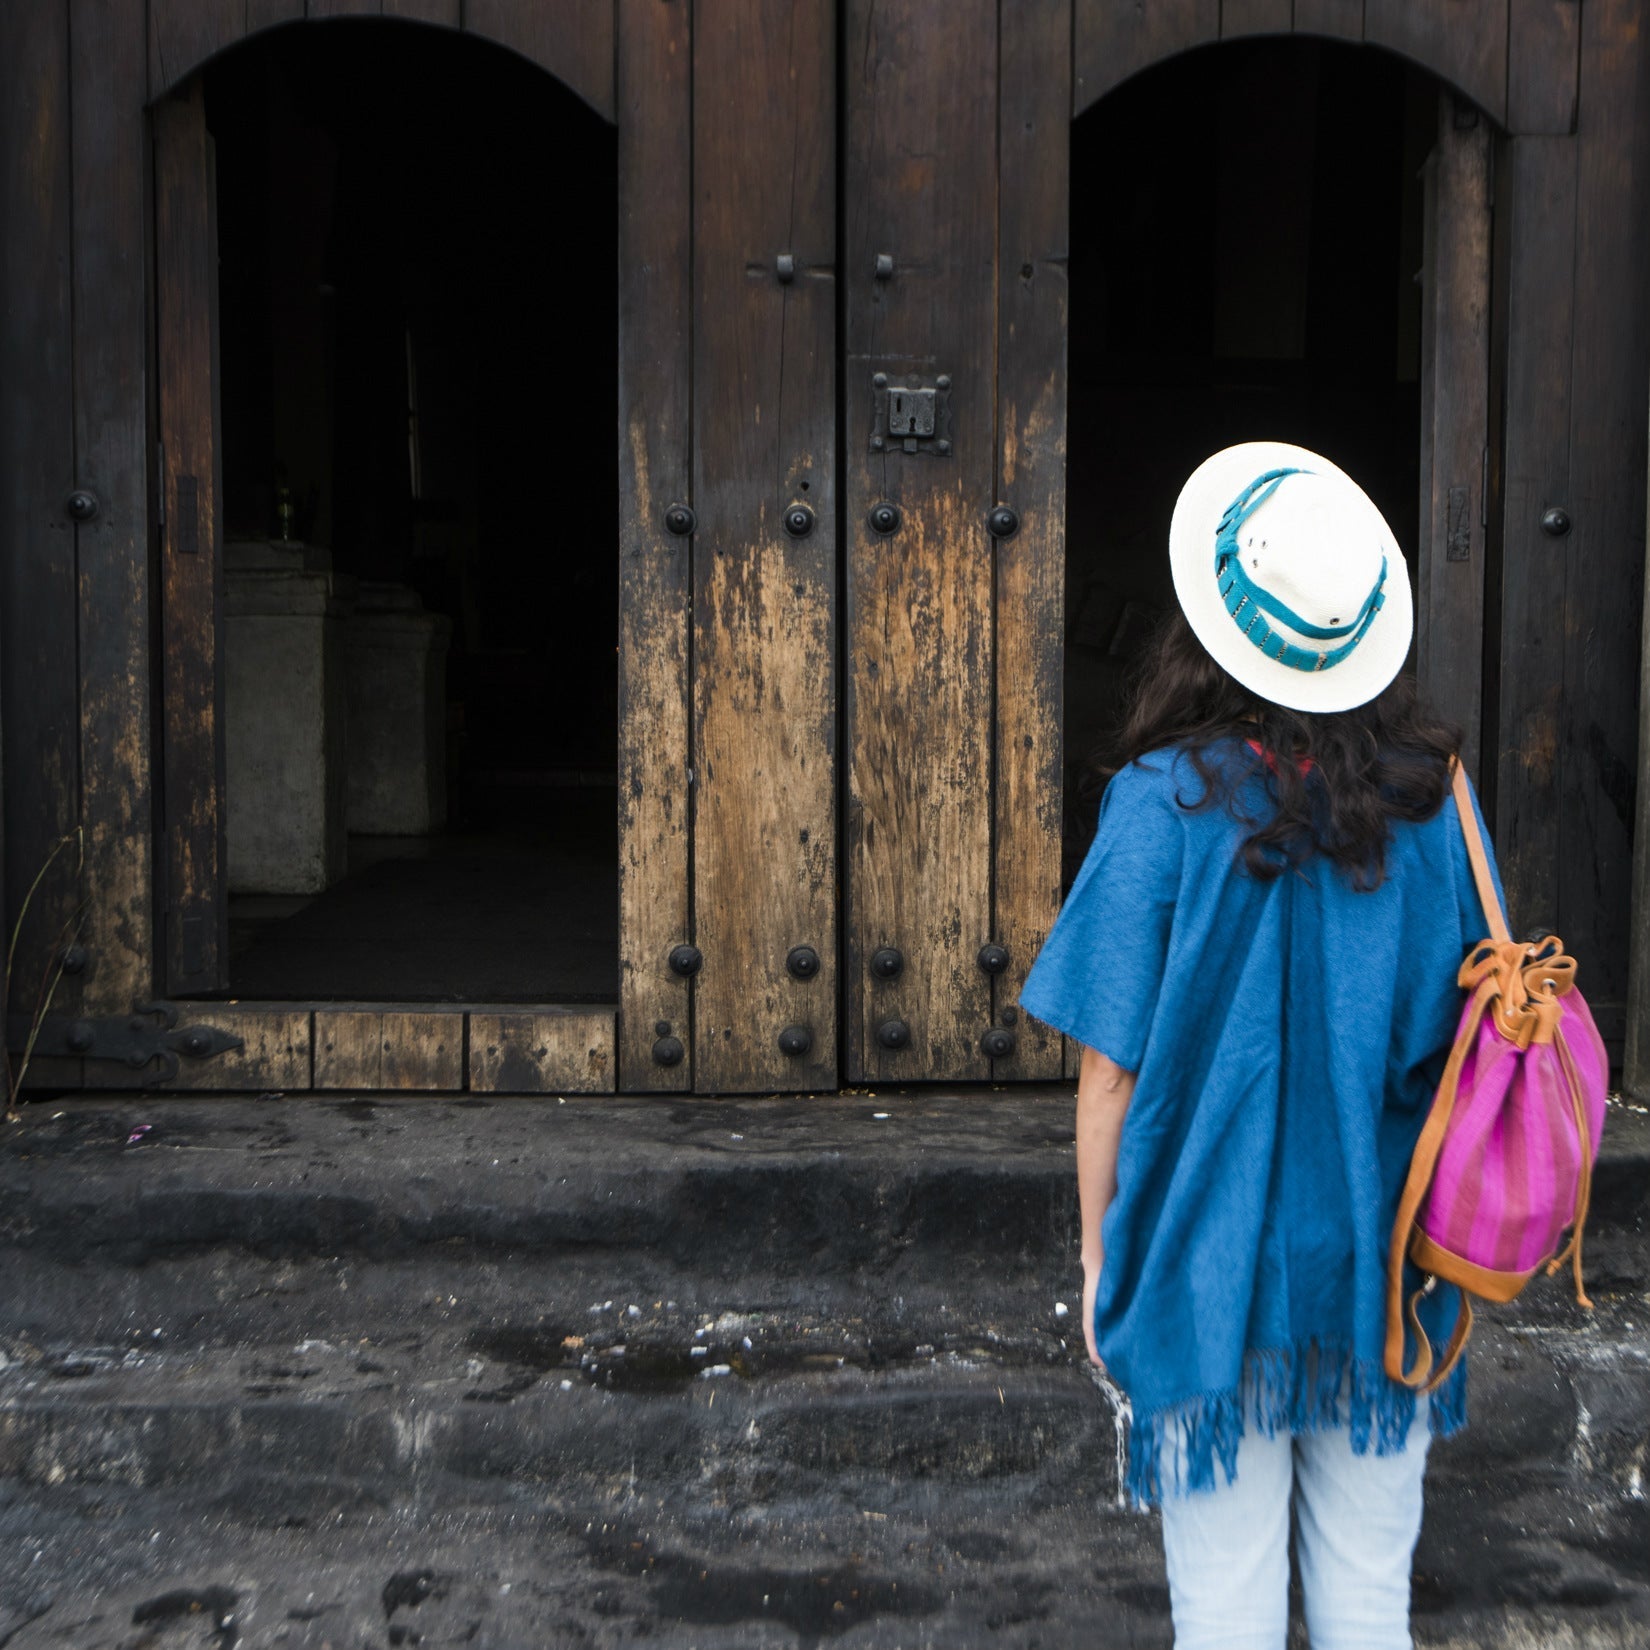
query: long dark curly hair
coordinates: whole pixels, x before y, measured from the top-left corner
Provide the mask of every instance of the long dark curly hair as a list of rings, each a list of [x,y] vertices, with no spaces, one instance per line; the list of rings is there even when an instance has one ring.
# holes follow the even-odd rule
[[[1423,821],[1437,813],[1450,787],[1450,761],[1460,747],[1460,730],[1427,715],[1416,702],[1412,682],[1402,675],[1378,699],[1337,714],[1300,712],[1274,704],[1242,686],[1208,655],[1177,606],[1167,615],[1144,657],[1131,694],[1118,752],[1122,764],[1173,746],[1185,753],[1204,786],[1202,797],[1181,797],[1181,805],[1195,810],[1225,805],[1250,830],[1240,850],[1246,869],[1260,879],[1272,879],[1317,852],[1328,856],[1361,889],[1375,889],[1384,879],[1391,821]],[[1212,748],[1235,738],[1253,739],[1275,757],[1269,788],[1277,803],[1270,817],[1254,818],[1243,812],[1235,793],[1233,767],[1212,757]]]

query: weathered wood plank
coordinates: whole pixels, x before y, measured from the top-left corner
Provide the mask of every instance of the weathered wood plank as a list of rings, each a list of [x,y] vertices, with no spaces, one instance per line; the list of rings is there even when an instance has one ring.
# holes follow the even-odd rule
[[[1489,355],[1492,203],[1490,197],[1491,132],[1485,120],[1464,128],[1457,120],[1454,94],[1439,94],[1438,140],[1427,165],[1423,265],[1421,411],[1423,453],[1417,555],[1416,667],[1421,695],[1428,704],[1459,723],[1464,731],[1463,759],[1476,784],[1480,776],[1486,540],[1483,509],[1489,442]]]
[[[464,30],[511,48],[556,76],[610,122],[615,118],[614,0],[474,0],[464,0],[463,17]]]
[[[1629,985],[1626,1012],[1623,1088],[1630,1097],[1642,1104],[1650,1099],[1650,854],[1641,847],[1633,854],[1629,943]],[[1650,843],[1650,717],[1641,712],[1637,745],[1636,844]],[[1640,704],[1650,703],[1650,614],[1646,614],[1641,625]],[[1650,577],[1645,580],[1645,605],[1650,607]]]
[[[309,1008],[275,1004],[182,1003],[178,1004],[181,1025],[215,1027],[242,1039],[243,1047],[202,1060],[181,1058],[177,1075],[163,1086],[170,1092],[305,1092],[311,1088],[312,1016]],[[86,1088],[131,1089],[141,1086],[144,1075],[115,1063],[87,1061],[83,1080]]]
[[[242,39],[247,30],[248,0],[148,0],[149,98],[156,99],[178,87],[212,55]],[[257,26],[265,26],[276,19],[260,14]],[[293,0],[295,15],[302,15],[302,0]]]
[[[1558,880],[1566,553],[1541,527],[1543,513],[1551,506],[1570,507],[1570,414],[1575,252],[1576,148],[1573,138],[1537,137],[1510,139],[1498,154],[1497,232],[1506,236],[1505,275],[1497,270],[1505,304],[1503,477],[1498,510],[1501,548],[1499,575],[1500,639],[1496,756],[1495,839],[1515,934],[1537,926],[1558,929]]]
[[[1294,0],[1221,0],[1220,35],[1223,40],[1247,36],[1290,33],[1294,25]]]
[[[1294,0],[1293,30],[1296,34],[1361,41],[1364,29],[1364,0]]]
[[[306,14],[310,19],[321,20],[332,18],[352,16],[380,16],[384,10],[384,0],[306,0]]]
[[[1425,67],[1483,109],[1498,123],[1505,121],[1507,88],[1507,0],[1427,0],[1364,0],[1364,40],[1387,48]]]
[[[847,1064],[849,1080],[984,1078],[990,1068],[979,1041],[991,1013],[990,979],[976,960],[990,927],[993,554],[985,523],[995,478],[994,350],[997,324],[997,13],[990,0],[964,0],[940,12],[850,0],[845,38],[846,222],[847,733]],[[895,387],[950,377],[950,454],[872,449],[873,375],[882,372]],[[870,529],[867,513],[881,500],[903,513],[899,530],[885,536]],[[870,960],[883,947],[903,952],[904,969],[895,979],[875,977]],[[883,1047],[877,1027],[896,1020],[910,1029],[905,1047]],[[878,255],[892,259],[888,278],[875,277]]]
[[[1111,89],[1141,70],[1178,53],[1220,38],[1221,0],[1075,0],[1074,52],[1076,71],[1073,92],[1073,113],[1080,113]]]
[[[382,0],[383,16],[423,22],[456,28],[460,26],[462,18],[462,0]]]
[[[1623,1033],[1628,978],[1634,775],[1641,709],[1637,694],[1640,607],[1645,555],[1646,386],[1650,381],[1650,323],[1643,276],[1650,259],[1650,88],[1646,82],[1644,13],[1633,0],[1591,0],[1583,10],[1577,149],[1573,386],[1569,406],[1569,509],[1574,525],[1566,539],[1549,543],[1549,553],[1563,568],[1561,783],[1557,827],[1558,931],[1582,964],[1588,1001],[1612,1046]]]
[[[667,509],[690,496],[689,434],[691,375],[691,57],[688,9],[651,0],[621,0],[618,67],[620,592],[618,659],[619,707],[620,981],[617,1072],[624,1091],[692,1088],[691,981],[671,973],[666,960],[673,946],[691,940],[689,851],[691,824],[688,655],[691,600],[690,538],[673,534],[664,526]],[[651,1052],[662,1028],[686,1047],[688,1056],[676,1066],[658,1065]]]
[[[835,627],[835,26],[830,0],[706,0],[696,8],[694,31],[694,493],[700,521],[694,551],[694,928],[705,962],[695,986],[695,1084],[700,1093],[832,1087],[836,1082]],[[797,946],[814,949],[818,971],[800,980],[787,971],[787,954]],[[781,1052],[779,1035],[789,1027],[806,1028],[812,1044],[796,1056]],[[784,523],[793,508],[812,512],[812,530],[793,536]]]
[[[314,1014],[314,1088],[329,1089],[460,1091],[465,1079],[465,1017],[462,1010],[360,1009],[318,1008]]]
[[[611,1093],[615,1086],[615,1049],[614,1008],[578,1008],[534,1011],[470,1012],[468,1028],[468,1087],[472,1092],[511,1094],[578,1093]]]
[[[78,821],[79,753],[75,533],[64,503],[75,484],[70,268],[72,210],[69,11],[63,0],[0,7],[0,55],[8,88],[0,110],[0,396],[0,690],[8,780],[4,846],[9,934],[30,884]],[[29,1015],[54,966],[62,935],[83,895],[74,852],[61,854],[35,897],[18,944],[12,1010]],[[65,977],[53,1005],[56,1012],[73,1012],[81,1000],[78,980]]]
[[[217,284],[214,182],[199,81],[188,98],[170,97],[153,108],[156,231],[157,387],[162,463],[163,518],[160,587],[161,681],[165,760],[163,814],[166,917],[163,944],[167,992],[176,996],[222,988],[228,953],[223,840],[220,650],[221,526],[218,507],[221,491],[217,396]]]
[[[1507,128],[1515,134],[1566,134],[1573,130],[1576,118],[1581,22],[1581,0],[1510,0],[1509,15]]]
[[[80,764],[88,907],[83,938],[90,955],[84,1005],[92,1012],[122,1012],[153,992],[153,879],[150,804],[148,454],[145,292],[146,192],[143,174],[145,0],[70,0],[73,84],[73,244],[74,418],[78,481],[97,496],[98,514],[76,528],[79,606]]]
[[[1061,884],[1063,627],[1064,621],[1067,275],[1071,0],[1026,0],[1002,38],[999,128],[999,276],[996,496],[1019,513],[1019,531],[996,544],[995,637],[994,939],[1009,951],[1009,966],[993,980],[992,1017],[1015,1037],[1014,1053],[992,1063],[996,1078],[1046,1078],[1061,1075],[1062,1038],[1017,1012],[1020,987],[1057,914]]]
[[[245,35],[251,36],[266,28],[303,18],[305,14],[304,0],[245,0]]]

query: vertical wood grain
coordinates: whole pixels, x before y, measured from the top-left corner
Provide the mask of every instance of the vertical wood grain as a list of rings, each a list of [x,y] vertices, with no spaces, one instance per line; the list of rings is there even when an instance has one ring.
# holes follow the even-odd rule
[[[243,1046],[206,1059],[181,1058],[177,1075],[167,1086],[184,1092],[306,1092],[312,1087],[312,1013],[309,1008],[283,1004],[256,1004],[185,1003],[180,1005],[180,1024],[218,1028],[240,1039]],[[88,1062],[88,1086],[129,1087],[133,1082],[129,1070],[121,1082],[111,1067],[102,1082],[95,1080],[92,1062]]]
[[[175,995],[219,988],[226,982],[227,930],[223,836],[223,739],[219,661],[221,624],[221,462],[217,397],[217,285],[214,180],[199,80],[187,96],[166,98],[153,109],[158,401],[164,517],[161,539],[160,626],[165,778],[162,798],[166,911],[164,941],[166,989]]]
[[[694,926],[705,964],[695,983],[695,1085],[703,1093],[836,1085],[835,968],[836,461],[835,438],[835,10],[827,0],[701,0],[694,13],[694,493],[700,521],[694,550]],[[797,981],[786,970],[787,953],[812,946],[822,963],[814,977]],[[780,1053],[779,1034],[792,1025],[809,1029],[812,1047],[797,1058]],[[811,508],[816,524],[804,537],[787,533],[783,516],[792,505]],[[780,279],[779,257],[793,259],[794,278]]]
[[[1003,31],[999,128],[998,476],[995,495],[1019,511],[1020,530],[996,546],[995,635],[994,938],[1009,951],[1010,967],[993,981],[992,1010],[997,1022],[1012,1014],[1015,1054],[992,1062],[996,1078],[1056,1078],[1062,1071],[1061,1038],[1017,1011],[1020,987],[1057,914],[1061,884],[1062,729],[1065,529],[1067,280],[1071,0],[1026,0]]]
[[[244,37],[248,27],[246,0],[148,0],[149,98],[157,99],[176,88],[208,58]],[[289,0],[292,15],[302,16],[302,0]],[[254,27],[265,26],[276,19],[260,12]]]
[[[153,993],[153,887],[149,699],[149,464],[145,309],[146,192],[144,174],[145,0],[70,0],[73,106],[74,423],[78,481],[97,495],[98,514],[76,528],[79,622],[81,815],[85,830],[87,909],[84,939],[91,961],[84,981],[88,1009],[119,1014]]]
[[[1221,0],[1220,32],[1222,40],[1248,36],[1290,33],[1294,25],[1294,0]]]
[[[300,19],[306,14],[304,0],[245,0],[245,35],[251,36],[266,28]]]
[[[6,768],[5,871],[9,925],[17,921],[25,893],[58,844],[78,823],[79,783],[76,544],[64,501],[75,484],[71,299],[72,209],[69,10],[65,0],[0,6],[0,62],[5,65],[7,92],[0,110],[0,291],[0,607],[0,692]],[[55,964],[59,941],[82,896],[72,853],[61,855],[36,895],[19,941],[11,1009],[28,1014]],[[65,976],[53,1007],[71,1013],[80,1003],[79,983]]]
[[[1222,0],[1075,0],[1074,56],[1075,60],[1074,113],[1079,113],[1133,74],[1167,57],[1220,38]]]
[[[1548,547],[1563,573],[1561,787],[1557,825],[1558,931],[1583,965],[1584,991],[1612,1048],[1622,1034],[1627,990],[1635,769],[1641,709],[1636,692],[1645,537],[1646,383],[1650,381],[1650,323],[1643,278],[1650,255],[1650,119],[1642,7],[1628,0],[1591,0],[1583,9],[1577,148],[1572,396],[1569,401],[1569,536]]]
[[[1570,420],[1576,233],[1576,145],[1569,137],[1516,138],[1502,146],[1496,214],[1505,216],[1505,423],[1502,485],[1495,838],[1514,932],[1558,927],[1559,810],[1564,712],[1565,552],[1540,527],[1544,510],[1569,504]]]
[[[614,1088],[614,1012],[610,1007],[527,1011],[471,1012],[468,1016],[468,1089],[479,1093],[524,1094],[610,1093]]]
[[[1476,784],[1480,774],[1486,540],[1483,507],[1489,440],[1489,356],[1491,252],[1490,131],[1486,121],[1460,126],[1453,93],[1440,91],[1437,146],[1427,163],[1423,268],[1421,405],[1422,457],[1417,556],[1416,665],[1421,695],[1429,706],[1460,724],[1464,732],[1463,759]]]
[[[463,0],[463,25],[466,31],[510,48],[559,78],[609,122],[615,118],[615,29],[614,0]],[[652,0],[656,6],[687,9],[687,0]]]
[[[423,22],[456,28],[461,24],[462,0],[382,0],[383,16]]]
[[[459,1010],[432,1010],[361,1008],[327,1008],[314,1012],[314,1085],[315,1089],[437,1091],[457,1092],[464,1087],[464,1013]]]
[[[1296,34],[1357,41],[1363,39],[1364,17],[1364,0],[1294,0],[1293,29]]]
[[[1482,108],[1498,123],[1505,122],[1507,102],[1507,0],[1365,0],[1363,38],[1369,44],[1383,46],[1425,67]]]
[[[997,325],[997,9],[989,0],[962,0],[941,13],[848,0],[845,64],[845,204],[847,647],[846,1030],[849,1080],[986,1078],[990,1064],[978,1043],[991,1011],[990,979],[975,960],[990,927],[993,544],[985,525],[996,475],[993,352]],[[896,385],[950,374],[953,451],[947,456],[871,450],[872,378],[880,370]],[[903,524],[886,538],[868,528],[867,511],[882,499],[900,508]],[[873,978],[869,958],[883,946],[901,950],[906,966],[896,980]],[[877,1026],[893,1019],[909,1026],[909,1045],[891,1052],[878,1042]],[[892,257],[890,278],[873,275],[879,253]]]
[[[1650,717],[1642,709],[1650,700],[1650,613],[1650,577],[1646,577],[1641,616],[1641,656],[1639,676],[1640,713],[1637,746],[1636,823],[1632,869],[1629,947],[1629,976],[1623,1066],[1623,1088],[1630,1097],[1641,1103],[1650,1098],[1650,854],[1645,845],[1650,843]]]
[[[1581,11],[1580,0],[1510,0],[1509,11],[1507,128],[1514,134],[1565,134],[1573,130],[1577,105]]]
[[[669,534],[663,520],[672,502],[689,502],[691,331],[691,38],[689,7],[652,0],[621,0],[618,67],[620,572],[619,681],[620,997],[618,1023],[619,1085],[625,1091],[692,1088],[691,983],[670,972],[666,960],[673,946],[690,940],[689,640],[691,539]],[[688,1058],[674,1067],[656,1065],[651,1052],[661,1025],[688,1048]]]

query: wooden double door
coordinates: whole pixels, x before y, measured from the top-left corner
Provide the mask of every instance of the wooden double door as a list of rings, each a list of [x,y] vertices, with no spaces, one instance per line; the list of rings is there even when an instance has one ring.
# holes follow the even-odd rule
[[[694,7],[636,8],[620,51],[623,531],[619,1071],[626,1088],[823,1089],[847,1083],[1058,1076],[1060,1041],[1016,1016],[1017,988],[1058,908],[1069,5],[1025,5],[1005,55],[993,0],[936,8],[724,0]]]
[[[425,1036],[407,1005],[221,1005],[226,972],[219,667],[219,493],[211,149],[191,75],[263,27],[368,10],[489,37],[560,77],[617,128],[619,316],[618,987],[606,1016],[597,1087],[709,1093],[1060,1075],[1067,1051],[1017,1011],[1020,985],[1058,909],[1061,882],[1068,178],[1071,120],[1117,85],[1188,49],[1251,32],[1336,35],[1410,57],[1444,87],[1428,184],[1417,661],[1424,687],[1475,736],[1517,921],[1558,926],[1621,1000],[1642,519],[1646,98],[1632,10],[1619,0],[1545,6],[1423,3],[1274,7],[1234,0],[959,0],[947,7],[854,0],[278,1],[244,9],[195,0],[58,0],[7,13],[0,35],[18,89],[9,114],[5,452],[7,876],[13,911],[52,844],[79,830],[84,874],[36,903],[84,910],[84,971],[61,981],[60,1009],[111,1022],[154,994],[243,1036],[246,1087],[368,1083],[357,1061],[323,1082],[323,1057],[383,1026],[375,1071],[412,1087],[480,1086],[483,1007]],[[516,1019],[538,1038],[561,1005],[525,1004]],[[277,1068],[252,1058],[260,1037],[284,1050]]]
[[[1070,113],[1070,3],[1027,4],[1003,42],[996,0],[886,12],[863,0],[699,0],[693,5],[622,0],[615,13],[620,286],[619,979],[613,1068],[624,1090],[826,1090],[848,1083],[1059,1076],[1061,1040],[1018,1016],[1016,993],[1059,905],[1066,171]],[[166,782],[162,943],[169,994],[186,997],[226,987],[219,657],[220,582],[213,554],[220,466],[213,311],[212,149],[198,88],[187,83],[154,107],[158,382],[161,443],[160,663]]]

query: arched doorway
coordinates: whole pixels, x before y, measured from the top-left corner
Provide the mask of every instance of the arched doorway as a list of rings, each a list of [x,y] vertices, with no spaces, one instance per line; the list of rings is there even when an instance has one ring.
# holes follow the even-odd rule
[[[1480,691],[1499,848],[1518,920],[1555,925],[1595,971],[1594,1010],[1619,1022],[1632,780],[1647,339],[1641,295],[1650,120],[1635,13],[1621,0],[1510,9],[1491,0],[1180,0],[888,8],[869,1],[387,0],[372,23],[340,22],[328,0],[237,6],[182,0],[110,8],[105,32],[70,27],[70,0],[40,0],[0,24],[17,85],[5,196],[15,296],[5,329],[4,639],[7,884],[18,901],[56,841],[85,828],[85,877],[55,876],[19,953],[30,980],[52,965],[54,936],[85,899],[86,934],[39,1051],[107,1082],[154,1074],[153,1046],[187,1054],[195,1021],[244,1046],[184,1069],[199,1087],[560,1087],[571,1047],[584,1085],[719,1092],[1054,1076],[1064,1051],[1017,1015],[1018,984],[1059,906],[1063,649],[1127,644],[1082,599],[1065,622],[1068,324],[1075,325],[1071,532],[1093,539],[1122,489],[1083,499],[1098,391],[1129,407],[1123,360],[1093,362],[1067,276],[1095,266],[1071,240],[1067,180],[1072,134],[1199,49],[1236,54],[1246,35],[1343,36],[1370,74],[1408,60],[1447,84],[1420,189],[1404,180],[1399,288],[1380,301],[1391,325],[1421,269],[1420,376],[1388,407],[1413,484],[1423,616],[1417,663],[1467,699]],[[203,80],[287,32],[321,50],[336,31],[410,28],[452,61],[481,36],[561,80],[618,132],[618,912],[617,1001],[580,1016],[567,1005],[224,1002],[216,898],[223,884],[214,773],[221,481],[266,532],[254,486],[274,487],[273,423],[219,476],[212,317],[219,280]],[[352,465],[398,464],[411,428],[405,324],[369,351],[398,392],[394,443],[363,403],[347,415]],[[1272,393],[1313,367],[1312,326],[1305,356],[1206,353],[1205,363],[1270,361]],[[357,489],[346,554],[365,554],[382,492]],[[529,495],[568,509],[570,464],[529,477]],[[1206,197],[1215,155],[1183,166],[1170,200]],[[579,224],[563,240],[594,291],[604,277]],[[571,373],[534,417],[595,402]],[[1262,287],[1225,316],[1250,326],[1285,290]],[[178,997],[176,1029],[132,1018],[154,996]],[[1247,142],[1299,104],[1240,110]],[[1187,143],[1171,129],[1135,165],[1149,172]],[[1109,210],[1078,178],[1079,232]],[[494,216],[544,213],[529,189]],[[370,186],[359,221],[384,213]]]
[[[476,818],[516,788],[525,856],[541,873],[546,837],[592,841],[605,812],[618,853],[564,861],[553,886],[482,864],[485,900],[462,877],[439,901],[478,968],[457,987],[383,982],[393,955],[453,957],[427,887],[409,899],[405,879],[447,858],[396,852],[337,883],[339,895],[391,879],[395,933],[320,921],[330,888],[299,911],[245,911],[269,930],[253,936],[243,967],[307,926],[326,968],[356,944],[377,978],[315,999],[313,960],[290,971],[311,1001],[285,997],[187,1004],[245,1046],[211,1075],[248,1086],[565,1090],[820,1087],[835,1080],[834,65],[826,0],[804,0],[794,17],[748,0],[728,0],[689,26],[687,7],[466,6],[449,28],[402,33],[409,53],[441,53],[441,74],[470,81],[467,129],[428,162],[457,181],[499,171],[506,186],[454,207],[477,224],[470,259],[454,259],[478,310],[468,354],[510,355],[515,411],[468,399],[470,447],[491,428],[496,483],[444,504],[416,496],[432,483],[431,364],[438,390],[453,355],[454,318],[407,298],[420,284],[385,258],[414,263],[439,286],[440,262],[384,198],[387,168],[405,163],[370,129],[356,167],[363,189],[328,247],[344,246],[366,296],[360,349],[309,336],[335,397],[316,417],[286,420],[333,459],[332,511],[258,454],[238,489],[250,530],[289,509],[294,532],[230,571],[323,585],[307,595],[323,716],[332,619],[371,582],[378,614],[406,625],[434,614],[480,638],[467,656],[453,648],[466,697],[455,733],[486,796]],[[234,619],[297,618],[249,608],[236,612],[216,575],[235,466],[225,471],[214,138],[201,78],[187,75],[224,45],[221,9],[181,0],[150,13],[154,101],[159,744],[164,773],[155,885],[168,995],[238,997],[225,915],[237,780],[233,757]],[[330,119],[335,131],[363,132],[350,89],[386,82],[389,34],[404,24],[327,22],[244,41],[248,53],[289,35],[298,58],[355,30],[363,43]],[[613,136],[542,79],[534,89],[505,85],[514,69],[460,61],[481,33],[551,70],[618,126]],[[571,956],[604,980],[530,978],[535,944],[586,912]],[[585,839],[583,798],[564,796],[547,827],[543,788],[519,781],[595,778]],[[330,546],[305,546],[302,531],[344,538],[367,576],[343,591]],[[599,624],[576,588],[586,576],[617,585]],[[571,186],[535,167],[547,145],[580,178]],[[463,578],[413,578],[422,551]],[[345,452],[369,480],[339,489]],[[751,86],[769,100],[752,143]],[[278,809],[242,809],[246,824],[281,822]],[[232,123],[242,102],[233,85],[216,99]],[[267,699],[271,671],[240,672]],[[425,333],[450,342],[420,353],[415,310]],[[544,553],[508,567],[528,536]],[[416,495],[398,511],[381,482]],[[294,223],[315,204],[299,186]],[[405,110],[382,110],[382,126],[404,124]]]
[[[1065,872],[1068,883],[1092,833],[1099,788],[1111,765],[1124,685],[1146,637],[1174,601],[1166,551],[1170,513],[1181,481],[1210,451],[1247,438],[1283,439],[1318,449],[1358,477],[1392,524],[1416,577],[1421,569],[1425,313],[1438,246],[1426,233],[1429,169],[1439,138],[1441,88],[1434,77],[1390,54],[1326,41],[1285,39],[1235,41],[1177,56],[1127,81],[1080,116],[1073,125],[1067,587]],[[1485,361],[1476,399],[1462,394],[1459,412],[1478,421],[1471,448],[1484,449]],[[1473,314],[1485,311],[1490,272],[1487,238],[1482,244]],[[1482,577],[1480,495],[1471,500]]]
[[[200,71],[215,163],[225,575],[223,653],[229,993],[264,1001],[610,1002],[616,993],[617,483],[615,131],[567,88],[511,52],[427,29],[358,21],[266,33]]]

